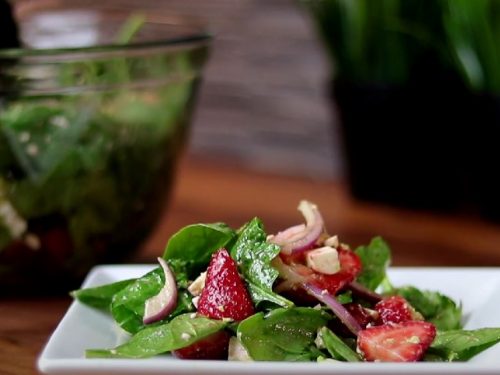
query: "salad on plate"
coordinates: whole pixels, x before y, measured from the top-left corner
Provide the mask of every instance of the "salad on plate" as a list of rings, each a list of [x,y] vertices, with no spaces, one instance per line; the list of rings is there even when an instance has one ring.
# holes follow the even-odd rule
[[[119,327],[131,335],[126,342],[114,348],[90,349],[86,351],[86,358],[146,358],[169,353],[180,359],[224,359],[240,361],[329,361],[360,362],[466,361],[500,341],[500,328],[462,329],[462,307],[447,296],[435,291],[421,290],[411,286],[393,286],[385,273],[391,259],[389,246],[382,238],[376,237],[367,245],[352,249],[327,231],[321,214],[316,204],[303,200],[298,207],[306,222],[270,235],[266,234],[261,220],[255,217],[236,231],[222,223],[189,225],[171,237],[157,268],[141,277],[71,292],[73,297],[85,304],[109,312]]]

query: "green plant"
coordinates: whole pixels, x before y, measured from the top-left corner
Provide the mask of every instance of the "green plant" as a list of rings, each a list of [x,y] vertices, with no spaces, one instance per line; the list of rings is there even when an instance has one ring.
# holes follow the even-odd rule
[[[59,285],[56,275],[60,273],[70,279],[79,279],[95,262],[123,258],[127,252],[137,247],[156,222],[173,175],[177,158],[185,140],[197,75],[205,56],[205,47],[169,49],[165,48],[142,49],[140,54],[134,51],[134,37],[145,22],[144,16],[134,15],[125,22],[115,38],[117,45],[131,45],[111,52],[100,46],[92,53],[83,52],[65,59],[51,60],[52,54],[38,58],[37,63],[28,64],[22,50],[10,52],[19,54],[16,62],[0,73],[0,82],[6,75],[13,83],[1,87],[7,91],[2,97],[0,111],[0,205],[7,207],[7,214],[0,214],[0,280],[24,286],[35,274],[48,274],[47,281]],[[8,58],[0,52],[0,62]],[[52,51],[57,57],[64,52]]]
[[[460,74],[468,85],[477,90],[492,92],[500,92],[500,72],[498,68],[500,61],[500,21],[500,3],[494,0],[303,0],[306,9],[311,13],[334,67],[336,76],[358,82],[393,84],[406,84],[419,68],[427,69],[431,60],[433,67],[439,67],[444,71]]]
[[[472,1],[464,0],[447,0],[447,10],[444,14],[443,21],[446,27],[450,49],[454,57],[457,66],[469,86],[476,90],[500,94],[500,2],[493,0],[476,0]]]

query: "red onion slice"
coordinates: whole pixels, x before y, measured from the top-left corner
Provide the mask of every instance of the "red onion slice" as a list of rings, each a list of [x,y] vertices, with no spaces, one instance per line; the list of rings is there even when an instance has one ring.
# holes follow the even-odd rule
[[[275,236],[271,237],[270,241],[276,244],[293,242],[302,237],[304,232],[306,228],[306,224],[300,224],[288,228],[285,230],[277,233]]]
[[[322,233],[324,226],[324,221],[316,205],[304,200],[299,203],[298,209],[303,215],[306,221],[306,224],[297,225],[289,228],[270,239],[271,242],[280,246],[283,253],[288,255],[304,251],[313,248],[316,242]]]
[[[338,302],[334,297],[330,295],[327,291],[309,283],[303,283],[302,286],[306,291],[309,294],[317,299],[321,302],[328,306],[333,312],[350,331],[356,336],[362,328],[356,320],[343,305]]]
[[[163,258],[158,258],[158,261],[163,270],[165,277],[165,281],[164,285],[158,294],[148,299],[145,303],[145,311],[143,319],[143,324],[150,324],[162,319],[170,314],[176,306],[177,302],[177,288],[174,275],[167,263]]]
[[[294,289],[297,285],[301,285],[302,283],[306,282],[307,279],[305,275],[302,275],[297,272],[291,267],[285,264],[278,256],[272,260],[272,265],[279,273],[280,278],[284,280],[275,287],[275,291],[278,293]],[[304,265],[303,268],[307,269]]]
[[[376,303],[382,300],[383,298],[381,295],[367,288],[361,284],[355,281],[352,281],[347,287],[348,289],[352,291],[353,294],[369,302]]]

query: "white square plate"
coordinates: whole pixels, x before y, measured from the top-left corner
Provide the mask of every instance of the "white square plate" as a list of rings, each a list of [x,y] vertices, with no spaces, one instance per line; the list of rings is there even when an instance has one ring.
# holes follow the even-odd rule
[[[204,375],[304,375],[316,375],[347,374],[351,375],[372,374],[469,374],[500,374],[500,343],[475,357],[471,361],[464,363],[413,363],[409,364],[387,363],[327,363],[242,362],[178,360],[167,355],[144,360],[112,359],[87,359],[83,356],[86,348],[111,348],[121,343],[128,338],[108,315],[74,301],[49,340],[38,361],[39,368],[44,374],[99,375],[127,374]],[[388,273],[395,287],[410,284],[424,289],[438,290],[463,304],[465,328],[470,329],[485,327],[500,327],[500,268],[394,268]],[[154,267],[146,265],[112,265],[95,267],[90,273],[82,286],[89,287],[143,275]]]

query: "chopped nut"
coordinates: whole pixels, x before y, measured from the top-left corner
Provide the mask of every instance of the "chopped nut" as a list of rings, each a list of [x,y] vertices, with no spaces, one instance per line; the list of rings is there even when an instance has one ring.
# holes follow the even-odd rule
[[[189,285],[188,290],[193,296],[199,296],[201,293],[205,285],[206,276],[206,272],[203,272]]]
[[[306,252],[306,258],[307,266],[316,271],[323,274],[331,275],[337,273],[340,269],[340,263],[337,250],[330,246],[327,246]]]
[[[252,361],[252,359],[249,354],[248,352],[239,339],[235,337],[231,337],[229,343],[228,356],[228,360],[231,361]]]
[[[334,235],[334,236],[327,238],[324,243],[326,245],[324,246],[329,246],[334,248],[338,248],[339,244],[339,240],[337,235]]]
[[[193,296],[192,301],[193,305],[197,308],[198,308],[198,304],[200,297],[198,296],[194,297]]]

